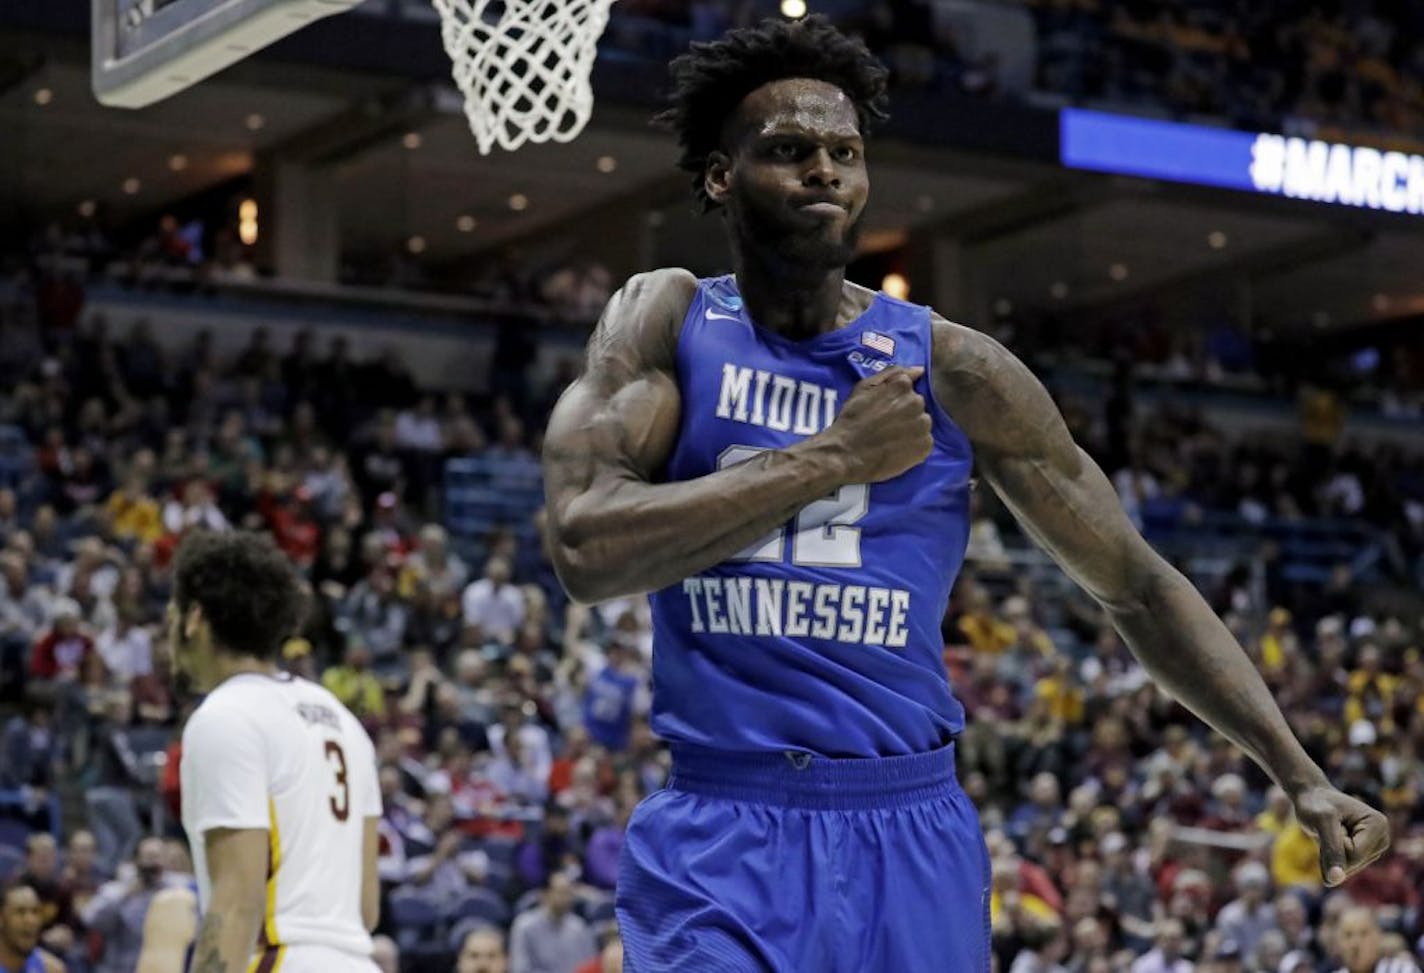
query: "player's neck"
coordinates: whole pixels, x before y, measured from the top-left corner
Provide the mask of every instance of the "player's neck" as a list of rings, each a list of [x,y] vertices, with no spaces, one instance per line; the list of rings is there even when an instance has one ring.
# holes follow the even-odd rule
[[[216,687],[234,676],[246,674],[257,674],[275,677],[279,671],[274,661],[261,660],[249,655],[236,655],[218,651],[213,656],[211,689]]]
[[[754,254],[738,254],[735,268],[738,291],[751,318],[758,326],[793,339],[803,339],[833,330],[839,326],[839,312],[842,304],[845,273],[844,267],[829,269],[820,267],[801,270],[784,264],[773,268],[760,263]]]
[[[22,970],[29,955],[16,952],[6,944],[0,944],[0,967],[9,970]]]

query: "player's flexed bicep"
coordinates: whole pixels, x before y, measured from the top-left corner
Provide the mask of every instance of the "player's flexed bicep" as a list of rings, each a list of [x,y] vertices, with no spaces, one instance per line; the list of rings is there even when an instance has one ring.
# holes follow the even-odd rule
[[[662,271],[635,277],[609,301],[589,341],[582,375],[560,396],[546,428],[543,457],[552,560],[565,584],[577,585],[580,555],[588,555],[588,541],[604,537],[613,530],[604,516],[620,492],[631,484],[649,484],[665,463],[673,448],[680,415],[680,399],[675,374],[676,326],[690,301],[695,281],[684,271]]]
[[[830,437],[818,436],[784,450],[768,450],[725,470],[682,482],[654,483],[675,447],[682,405],[676,378],[676,349],[679,327],[696,293],[696,281],[684,270],[663,270],[633,278],[611,301],[589,343],[585,371],[558,401],[547,428],[543,456],[551,558],[562,582],[575,599],[591,602],[658,589],[718,563],[790,518],[805,505],[847,483],[845,459]]]

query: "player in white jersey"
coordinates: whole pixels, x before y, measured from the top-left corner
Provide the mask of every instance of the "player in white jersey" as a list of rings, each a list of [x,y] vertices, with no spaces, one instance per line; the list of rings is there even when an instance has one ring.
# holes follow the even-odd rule
[[[186,537],[178,552],[168,624],[177,666],[207,696],[184,727],[181,771],[183,823],[191,844],[203,915],[191,973],[376,973],[370,934],[378,919],[377,824],[381,811],[374,746],[354,716],[326,688],[281,672],[275,663],[280,646],[298,625],[301,598],[290,563],[265,536],[245,533],[197,534]]]

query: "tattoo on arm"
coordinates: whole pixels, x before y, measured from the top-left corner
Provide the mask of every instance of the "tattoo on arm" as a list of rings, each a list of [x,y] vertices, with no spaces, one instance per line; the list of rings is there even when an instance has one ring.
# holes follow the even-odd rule
[[[220,941],[222,933],[222,916],[219,912],[211,911],[205,915],[194,950],[194,958],[190,973],[226,973],[221,956]]]

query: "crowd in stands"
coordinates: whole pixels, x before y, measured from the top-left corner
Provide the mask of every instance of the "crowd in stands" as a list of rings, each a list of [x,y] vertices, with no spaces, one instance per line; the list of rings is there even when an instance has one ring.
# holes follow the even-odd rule
[[[181,219],[171,213],[161,214],[155,223],[135,235],[130,227],[114,236],[104,208],[95,203],[63,221],[51,221],[33,235],[23,253],[0,253],[0,272],[39,268],[41,312],[50,326],[69,327],[77,321],[84,303],[86,284],[99,280],[132,289],[206,293],[225,285],[248,285],[261,279],[252,248],[241,243],[231,225],[213,225],[201,216]],[[556,254],[528,254],[512,249],[479,267],[477,273],[435,276],[403,246],[375,258],[348,257],[338,271],[340,285],[455,294],[482,301],[492,309],[516,310],[555,322],[583,323],[594,318],[612,294],[613,283],[609,270],[594,258]]]
[[[664,782],[669,762],[646,722],[651,632],[645,599],[584,606],[566,599],[537,540],[537,498],[523,524],[495,525],[476,537],[447,531],[442,472],[448,459],[475,457],[525,483],[558,382],[517,397],[467,398],[423,389],[396,353],[354,362],[339,337],[320,355],[310,334],[279,351],[260,328],[237,357],[218,361],[202,331],[187,348],[162,348],[140,323],[111,330],[93,318],[70,330],[42,329],[31,305],[6,306],[0,379],[0,871],[24,873],[43,896],[45,942],[75,970],[130,970],[148,909],[164,889],[191,885],[191,868],[177,823],[179,730],[194,701],[174,685],[161,634],[173,548],[187,529],[266,529],[301,569],[310,603],[305,626],[283,649],[283,665],[332,689],[369,727],[381,758],[383,919],[377,954],[387,968],[544,973],[618,969],[611,899],[624,826],[635,803]],[[1009,525],[981,491],[971,558],[944,623],[946,669],[971,718],[960,744],[960,779],[981,810],[993,864],[992,926],[1000,971],[1359,971],[1424,948],[1424,623],[1417,601],[1376,609],[1348,570],[1325,585],[1287,590],[1249,570],[1230,573],[1206,593],[1261,668],[1303,742],[1342,788],[1387,811],[1396,841],[1383,861],[1339,890],[1321,888],[1315,844],[1294,822],[1288,800],[1236,751],[1155,690],[1091,601],[1004,563]],[[1336,515],[1373,523],[1397,537],[1403,564],[1419,553],[1420,456],[1400,451],[1393,465],[1310,441],[1241,442],[1195,418],[1134,413],[1131,382],[1115,400],[1068,413],[1083,442],[1108,465],[1129,505],[1168,495],[1246,517]]]
[[[1032,15],[1037,52],[1033,89],[1057,97],[1177,115],[1214,117],[1253,130],[1390,133],[1419,137],[1424,125],[1424,11],[1406,0],[1314,0],[1305,4],[1262,4],[1236,0],[1013,0]],[[808,10],[826,14],[843,29],[858,34],[891,67],[896,86],[954,91],[983,97],[1023,97],[1027,91],[1007,91],[1000,77],[1002,58],[990,45],[966,43],[965,30],[931,0],[810,0]],[[610,36],[612,44],[643,50],[658,58],[669,54],[662,39],[619,18],[654,18],[687,31],[693,40],[712,40],[729,27],[747,25],[774,11],[776,4],[731,0],[627,0],[617,9]]]

